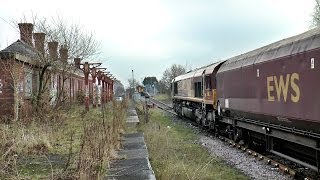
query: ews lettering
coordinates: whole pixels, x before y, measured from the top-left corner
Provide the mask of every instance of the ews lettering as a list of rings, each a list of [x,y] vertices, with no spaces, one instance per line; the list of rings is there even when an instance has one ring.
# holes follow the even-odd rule
[[[297,83],[299,80],[299,74],[297,73],[293,73],[291,74],[287,74],[286,76],[280,75],[280,77],[275,76],[271,76],[267,77],[267,91],[268,101],[275,101],[276,98],[278,102],[279,101],[284,100],[284,102],[286,102],[288,98],[288,92],[290,92],[290,98],[292,102],[298,102],[300,98],[300,91],[299,87]]]

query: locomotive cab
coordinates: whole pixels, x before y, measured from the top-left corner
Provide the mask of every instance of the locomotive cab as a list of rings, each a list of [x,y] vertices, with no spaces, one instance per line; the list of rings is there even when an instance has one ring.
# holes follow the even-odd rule
[[[205,71],[203,76],[204,82],[204,103],[208,105],[206,106],[210,106],[211,109],[216,110],[217,110],[217,92],[216,75],[218,70],[223,63],[224,62],[218,62],[208,67]]]
[[[172,81],[171,86],[172,87],[171,92],[174,108],[178,115],[185,116],[192,119],[195,119],[197,123],[201,123],[202,125],[207,126],[213,128],[215,119],[215,114],[217,101],[216,94],[216,74],[219,68],[223,62],[219,62],[200,68],[177,77]]]

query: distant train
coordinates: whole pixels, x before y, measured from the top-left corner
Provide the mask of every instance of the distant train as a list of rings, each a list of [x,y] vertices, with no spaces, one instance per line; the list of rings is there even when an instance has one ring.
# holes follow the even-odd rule
[[[296,36],[285,39],[224,61],[217,62],[176,77],[172,82],[172,96],[175,113],[193,119],[200,124],[209,128],[234,140],[245,144],[262,146],[268,151],[293,161],[318,172],[320,168],[320,29],[317,28]]]

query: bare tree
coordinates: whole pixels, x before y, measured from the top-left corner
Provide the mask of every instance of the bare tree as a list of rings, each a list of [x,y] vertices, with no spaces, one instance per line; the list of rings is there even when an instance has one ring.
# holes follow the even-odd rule
[[[35,27],[36,27],[36,31],[43,32],[47,35],[49,40],[59,42],[59,44],[64,45],[68,50],[68,58],[76,58],[87,59],[99,54],[99,50],[100,44],[95,38],[95,32],[90,32],[84,31],[82,26],[68,22],[58,15],[56,18],[52,18],[48,20],[47,18],[37,19],[37,17],[34,21]]]
[[[185,68],[181,65],[173,64],[171,67],[166,69],[163,74],[162,78],[159,83],[160,87],[160,91],[170,92],[170,88],[171,82],[174,78],[178,76],[186,73],[186,72]]]
[[[312,28],[316,27],[320,27],[320,0],[315,0],[316,3],[312,14],[312,18],[311,25],[310,27]]]

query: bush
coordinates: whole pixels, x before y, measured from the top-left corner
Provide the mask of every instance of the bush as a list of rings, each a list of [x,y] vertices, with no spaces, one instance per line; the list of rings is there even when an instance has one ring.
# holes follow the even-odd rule
[[[83,91],[79,91],[77,94],[76,99],[79,104],[84,104],[85,93]]]

